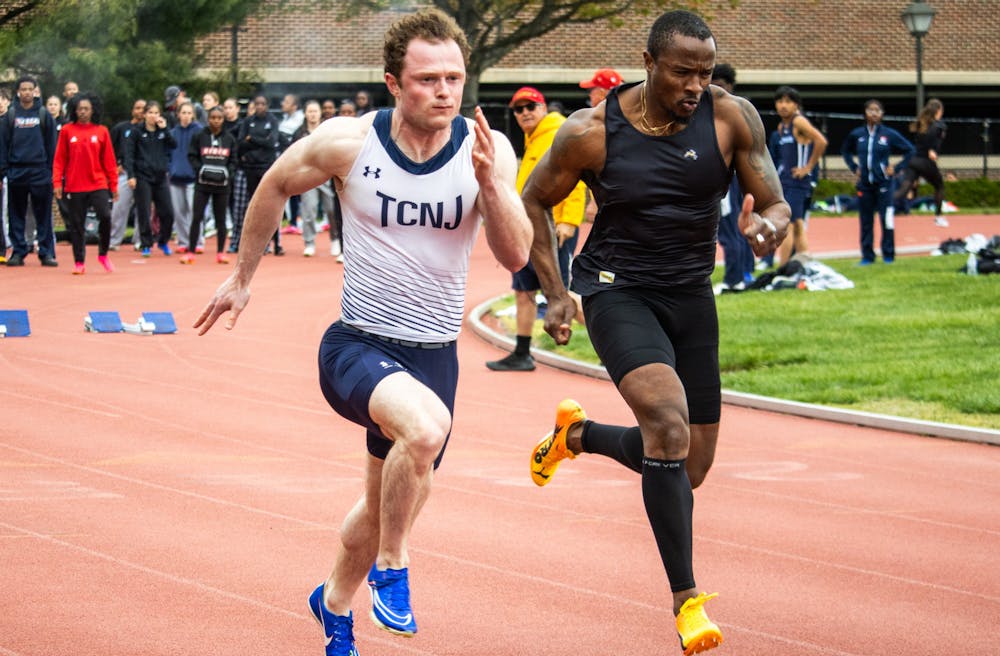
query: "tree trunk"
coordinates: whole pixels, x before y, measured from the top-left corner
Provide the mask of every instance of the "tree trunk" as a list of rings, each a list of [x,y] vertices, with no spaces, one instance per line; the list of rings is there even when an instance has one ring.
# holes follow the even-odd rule
[[[462,114],[470,118],[473,117],[475,107],[477,106],[479,99],[480,73],[472,70],[467,70],[467,79],[464,87],[463,96],[463,101],[461,110]]]

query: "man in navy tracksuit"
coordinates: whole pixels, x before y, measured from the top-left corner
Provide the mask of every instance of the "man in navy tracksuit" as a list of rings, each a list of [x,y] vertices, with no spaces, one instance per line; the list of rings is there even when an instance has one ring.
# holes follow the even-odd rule
[[[895,257],[894,244],[893,175],[895,169],[905,168],[915,149],[913,145],[896,130],[882,125],[883,107],[880,101],[872,99],[865,103],[866,124],[851,131],[843,143],[842,156],[848,167],[855,175],[860,205],[859,210],[861,258],[860,265],[870,265],[875,261],[873,225],[875,211],[879,213],[882,231],[881,250],[884,263],[892,263]],[[902,159],[895,167],[888,162],[892,154],[903,154]]]
[[[51,179],[56,140],[56,126],[51,116],[34,96],[37,84],[34,78],[26,76],[19,79],[16,86],[18,101],[11,104],[0,138],[0,167],[8,178],[9,235],[13,252],[6,266],[22,266],[30,248],[25,235],[26,213],[30,199],[36,223],[39,258],[43,266],[57,267],[51,207],[53,191]]]
[[[252,109],[241,124],[237,139],[237,144],[240,168],[244,171],[246,178],[246,196],[248,204],[265,173],[277,159],[280,141],[279,123],[268,112],[268,98],[259,94],[253,98]],[[230,242],[238,247],[242,230],[243,217],[234,217],[234,225]],[[284,250],[280,244],[280,229],[274,233],[273,240],[276,255],[284,255]]]
[[[741,290],[754,281],[752,275],[754,268],[755,257],[745,237],[739,229],[738,220],[743,197],[737,178],[732,176],[727,194],[721,202],[721,216],[718,231],[718,241],[723,251],[724,261],[724,274],[722,284],[715,287],[716,293]],[[733,93],[736,80],[735,68],[726,63],[718,63],[713,71],[712,84],[722,87],[729,93]]]

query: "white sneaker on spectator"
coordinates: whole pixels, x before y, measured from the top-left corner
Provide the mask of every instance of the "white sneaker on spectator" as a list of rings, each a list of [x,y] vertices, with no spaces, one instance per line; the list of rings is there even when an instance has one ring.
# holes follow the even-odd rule
[[[949,227],[949,222],[942,216],[936,216],[934,221],[936,226],[945,227]]]
[[[306,257],[311,257],[315,255],[315,245],[308,245],[304,247],[303,255]]]
[[[330,252],[332,256],[340,256],[342,253],[341,242],[339,239],[331,240],[331,247]]]
[[[336,256],[336,262],[341,263],[345,262],[344,261],[344,257],[343,254],[340,254]]]

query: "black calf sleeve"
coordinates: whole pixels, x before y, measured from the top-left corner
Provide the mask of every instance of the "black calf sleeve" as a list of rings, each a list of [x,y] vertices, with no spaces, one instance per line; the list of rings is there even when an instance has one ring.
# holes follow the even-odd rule
[[[660,460],[645,457],[642,461],[642,490],[647,515],[673,592],[695,588],[692,560],[692,526],[693,496],[685,465],[685,460]]]
[[[637,473],[642,473],[643,447],[641,435],[639,428],[635,427],[628,428],[619,426],[600,424],[588,420],[584,424],[581,440],[583,452],[599,454],[614,459]]]

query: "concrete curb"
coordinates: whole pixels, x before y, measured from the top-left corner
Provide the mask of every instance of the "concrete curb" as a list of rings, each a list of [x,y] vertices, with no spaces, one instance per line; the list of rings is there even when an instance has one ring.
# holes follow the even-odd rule
[[[1000,446],[1000,431],[942,423],[921,421],[888,415],[848,410],[745,393],[722,390],[722,401],[727,404],[823,420],[933,437],[995,445]],[[532,348],[531,352],[537,363],[574,373],[610,381],[608,374],[603,367],[570,359],[549,351]],[[513,350],[515,343],[514,339],[494,331],[483,323],[481,319],[501,296],[497,296],[478,305],[468,314],[468,321],[474,333],[486,342],[505,350]]]

